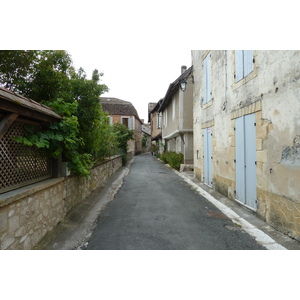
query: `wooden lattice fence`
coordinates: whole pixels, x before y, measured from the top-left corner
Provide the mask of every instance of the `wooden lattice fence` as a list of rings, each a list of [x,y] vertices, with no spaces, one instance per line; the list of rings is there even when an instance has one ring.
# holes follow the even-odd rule
[[[51,177],[51,158],[48,156],[41,150],[35,147],[30,147],[16,142],[12,139],[17,136],[24,136],[25,133],[24,128],[24,123],[15,121],[0,140],[0,194],[32,183],[46,179]]]

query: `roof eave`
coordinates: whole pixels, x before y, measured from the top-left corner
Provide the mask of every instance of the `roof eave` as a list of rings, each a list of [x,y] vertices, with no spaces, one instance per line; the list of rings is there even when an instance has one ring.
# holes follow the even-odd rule
[[[179,88],[180,81],[183,79],[186,79],[192,72],[192,70],[193,66],[192,66],[189,68],[174,81],[174,82],[170,84],[163,101],[158,111],[159,112],[163,111],[166,106],[168,105],[171,100],[173,95]]]

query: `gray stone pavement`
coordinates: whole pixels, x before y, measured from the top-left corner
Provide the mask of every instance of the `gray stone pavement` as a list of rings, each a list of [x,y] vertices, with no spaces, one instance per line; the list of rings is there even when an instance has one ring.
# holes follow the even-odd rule
[[[35,249],[45,249],[54,250],[63,249],[67,250],[74,249],[97,249],[97,246],[92,247],[92,233],[95,232],[98,221],[103,220],[108,217],[109,212],[106,208],[116,201],[111,202],[122,185],[124,180],[130,171],[131,165],[135,160],[139,161],[143,155],[134,158],[127,167],[123,167],[114,175],[109,179],[104,187],[96,191],[82,204],[71,211],[64,220],[35,247]],[[180,179],[185,182],[187,187],[208,200],[211,204],[209,211],[210,211],[217,221],[224,215],[246,232],[250,234],[254,240],[267,249],[283,249],[296,250],[300,249],[300,243],[288,237],[277,231],[255,216],[253,212],[233,201],[214,191],[193,178],[193,173],[180,173],[163,164],[154,157],[150,157],[155,164],[159,164],[160,171],[162,176],[169,176],[171,186],[173,180],[177,180],[175,177]],[[162,212],[161,215],[156,215],[156,222],[164,222],[166,217]],[[229,223],[224,226],[234,231],[236,228]],[[165,249],[181,249],[179,244],[173,248],[167,245]],[[155,246],[149,246],[149,249],[156,249]],[[142,170],[140,176],[148,170]],[[148,158],[149,154],[143,154]],[[147,244],[144,239],[145,248]],[[174,235],[177,228],[174,228]],[[136,249],[141,249],[138,245]],[[221,214],[217,215],[219,210]],[[159,244],[160,240],[155,242]],[[212,247],[207,245],[208,249]],[[139,184],[143,184],[142,180]],[[212,208],[216,206],[216,210]],[[147,205],[146,202],[142,205]],[[132,248],[136,247],[133,244]],[[118,248],[114,245],[113,248]],[[140,236],[140,242],[142,237]]]

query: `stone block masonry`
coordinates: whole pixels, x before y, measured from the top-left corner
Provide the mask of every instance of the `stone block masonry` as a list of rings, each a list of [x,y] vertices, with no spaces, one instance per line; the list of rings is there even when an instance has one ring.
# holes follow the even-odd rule
[[[108,178],[118,170],[122,165],[122,160],[121,156],[116,156],[94,167],[89,178],[79,178],[75,176],[71,176],[47,180],[0,195],[0,250],[10,249],[11,250],[27,250],[31,249],[51,230],[60,222],[61,222],[69,210],[86,199],[94,190],[102,186]]]

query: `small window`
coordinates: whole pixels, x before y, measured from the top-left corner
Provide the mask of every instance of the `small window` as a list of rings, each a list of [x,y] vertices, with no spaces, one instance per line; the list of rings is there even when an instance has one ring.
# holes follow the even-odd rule
[[[161,115],[159,112],[157,115],[157,128],[160,128],[161,126]]]
[[[132,130],[133,128],[133,122],[132,117],[121,117],[121,124],[125,125],[128,129]]]
[[[172,105],[172,120],[176,119],[175,118],[175,114],[176,104],[176,100],[177,99],[173,98]]]
[[[167,116],[168,118],[167,113],[167,109],[163,112],[164,120],[164,125],[166,128],[167,124],[167,118],[168,120]]]
[[[204,60],[203,62],[204,76],[204,80],[203,85],[204,91],[203,104],[204,104],[208,103],[211,99],[211,75],[210,64],[211,66],[210,59],[210,54],[208,54]]]
[[[122,124],[126,126],[127,128],[129,124],[128,119],[129,118],[122,118]]]

